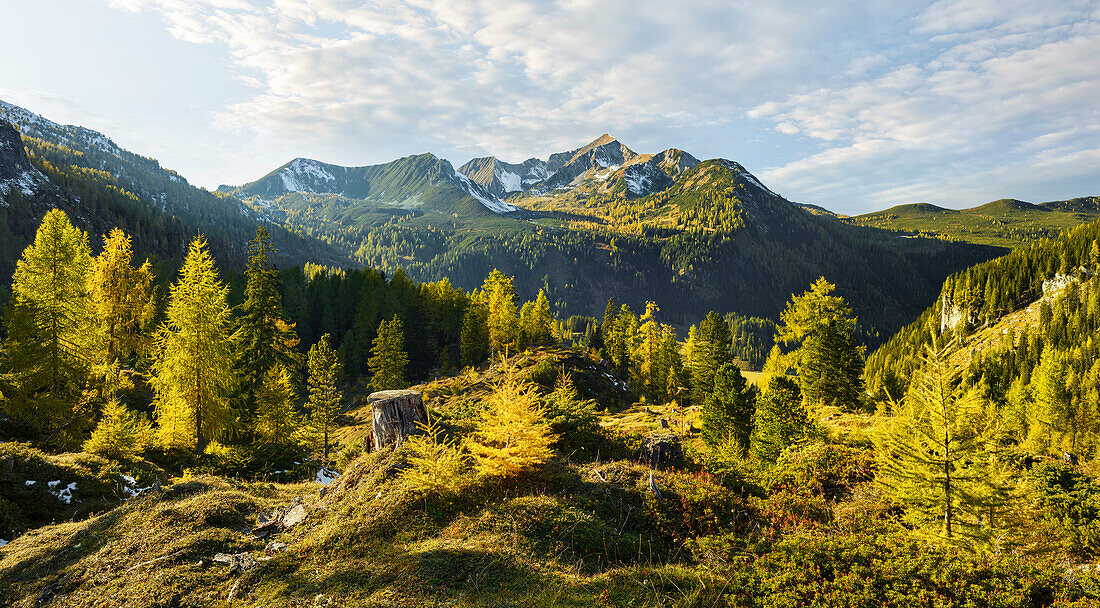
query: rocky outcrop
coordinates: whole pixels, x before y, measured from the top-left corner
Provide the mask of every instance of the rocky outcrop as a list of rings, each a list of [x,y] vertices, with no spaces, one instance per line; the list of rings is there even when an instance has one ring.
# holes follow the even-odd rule
[[[965,307],[955,304],[951,297],[945,294],[942,299],[941,303],[940,326],[940,332],[947,332],[953,330],[959,326],[964,320],[968,323],[972,323],[976,320],[974,312]]]
[[[49,179],[32,165],[26,154],[20,134],[12,124],[0,120],[0,201],[7,206],[9,197],[16,193],[24,198],[37,196],[49,186]]]

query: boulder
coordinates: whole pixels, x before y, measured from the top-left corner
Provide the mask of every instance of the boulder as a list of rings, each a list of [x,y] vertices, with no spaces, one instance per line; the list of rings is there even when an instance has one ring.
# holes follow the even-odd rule
[[[283,517],[282,522],[282,526],[285,528],[290,528],[300,523],[306,519],[307,513],[306,507],[304,505],[298,504],[289,509]]]
[[[412,390],[394,390],[371,393],[366,399],[372,409],[372,426],[370,440],[370,451],[376,451],[389,446],[399,447],[407,436],[420,432],[419,424],[428,424],[427,412],[420,392]]]
[[[251,569],[256,566],[257,562],[248,552],[234,554],[218,553],[213,557],[213,562],[228,566],[231,573],[238,572],[243,572]]]
[[[295,499],[291,504],[278,507],[273,511],[270,517],[261,513],[257,519],[257,524],[252,531],[253,535],[260,538],[285,530],[300,523],[305,520],[308,514],[307,506],[301,504],[300,499]]]

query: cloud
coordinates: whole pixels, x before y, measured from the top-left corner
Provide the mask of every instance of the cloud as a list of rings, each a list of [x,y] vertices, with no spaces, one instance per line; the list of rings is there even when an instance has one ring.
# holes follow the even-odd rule
[[[606,130],[643,145],[659,142],[686,147],[693,141],[724,155],[749,149],[768,161],[738,158],[750,165],[769,164],[759,175],[789,197],[849,211],[921,198],[947,204],[965,203],[1012,185],[1021,190],[996,194],[1016,196],[1095,184],[1096,170],[1085,163],[1098,149],[1100,74],[1098,17],[1091,1],[1046,2],[1039,11],[1027,0],[964,0],[814,3],[791,0],[763,3],[716,3],[709,0],[449,0],[267,0],[107,0],[117,10],[158,12],[172,36],[192,43],[222,45],[238,80],[255,92],[216,111],[210,118],[216,128],[252,141],[265,141],[292,156],[316,149],[335,162],[377,162],[426,149],[457,158],[491,153],[512,161],[574,147]],[[1043,166],[1043,173],[1025,177],[1028,166]]]
[[[1065,195],[1094,193],[1099,173],[1094,163],[1085,162],[1100,150],[1100,107],[1093,102],[1100,94],[1100,26],[1084,4],[1068,3],[1036,16],[1028,2],[987,10],[986,4],[969,0],[938,2],[916,18],[916,30],[958,35],[940,43],[928,60],[893,66],[880,76],[788,97],[785,101],[760,104],[746,115],[773,123],[776,132],[799,134],[821,143],[818,151],[760,172],[762,179],[783,183],[795,197],[856,208],[922,200],[973,205],[986,198],[1052,191],[1055,180],[1067,180],[1075,187],[1091,187],[1093,191],[1065,191]]]
[[[574,145],[603,131],[635,130],[663,124],[700,129],[739,120],[745,108],[789,90],[789,82],[827,85],[832,73],[853,68],[854,46],[827,58],[813,57],[817,44],[831,38],[842,22],[853,14],[885,20],[852,2],[808,9],[796,2],[725,5],[699,0],[671,4],[654,0],[565,1],[505,0],[406,1],[288,0],[254,4],[236,0],[110,0],[113,7],[134,11],[158,11],[173,36],[196,44],[224,44],[242,81],[260,85],[260,92],[217,113],[213,120],[222,128],[301,137],[356,139],[384,145],[387,137],[502,154],[545,153]]]

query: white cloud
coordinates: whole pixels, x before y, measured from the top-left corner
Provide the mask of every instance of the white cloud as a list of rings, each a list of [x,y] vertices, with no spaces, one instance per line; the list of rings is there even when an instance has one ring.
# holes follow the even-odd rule
[[[189,42],[224,44],[243,81],[262,85],[260,93],[224,109],[214,117],[220,127],[291,137],[339,137],[383,144],[385,137],[507,155],[545,153],[576,144],[602,131],[634,130],[669,123],[685,128],[706,128],[740,119],[743,109],[789,90],[790,82],[824,85],[838,72],[858,66],[852,47],[823,60],[813,55],[817,44],[826,40],[854,13],[873,21],[886,19],[850,2],[808,9],[797,2],[734,6],[696,0],[688,2],[571,0],[553,3],[531,0],[383,1],[364,3],[341,0],[279,0],[261,5],[229,0],[110,0],[113,6],[135,11],[158,10],[172,35]]]
[[[1096,183],[1097,171],[1085,162],[1097,151],[1100,33],[1094,3],[967,0],[814,3],[791,0],[767,3],[642,0],[371,0],[106,0],[116,9],[159,12],[172,36],[192,43],[223,45],[237,79],[256,91],[212,114],[212,124],[248,141],[264,141],[292,157],[312,150],[330,152],[334,162],[380,162],[401,154],[430,150],[457,156],[493,153],[512,161],[573,147],[602,132],[684,147],[696,141],[723,155],[750,148],[770,158],[760,176],[789,197],[847,210],[924,198],[947,204],[976,203],[997,189],[997,197],[1037,192]],[[1026,178],[1024,167],[1041,165],[1044,173]],[[738,158],[750,166],[763,164],[752,158]],[[1017,184],[1023,192],[1002,191]]]
[[[1100,123],[1100,107],[1092,101],[1100,97],[1100,27],[1079,4],[1053,8],[1050,14],[1035,16],[1029,3],[1020,4],[1017,11],[985,10],[986,3],[962,0],[937,3],[915,20],[922,30],[957,33],[985,27],[980,33],[952,39],[927,61],[896,66],[879,76],[788,97],[784,102],[763,104],[749,111],[748,116],[771,121],[780,133],[797,132],[822,143],[817,152],[760,172],[763,179],[783,184],[794,197],[855,209],[922,200],[953,204],[975,204],[989,198],[1044,191],[1056,179],[1068,180],[1075,187],[1092,187],[1092,191],[1064,191],[1066,195],[1094,193],[1100,173],[1095,164],[1086,162],[1100,147],[1096,125]]]

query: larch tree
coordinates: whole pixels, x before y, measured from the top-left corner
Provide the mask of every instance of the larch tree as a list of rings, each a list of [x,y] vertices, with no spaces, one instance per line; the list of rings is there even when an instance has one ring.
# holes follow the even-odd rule
[[[814,405],[835,405],[845,409],[855,409],[859,406],[863,387],[863,348],[855,344],[855,319],[851,317],[851,309],[842,298],[833,294],[836,287],[820,277],[806,293],[791,298],[781,316],[781,323],[777,328],[777,341],[793,348],[787,358],[797,372],[804,399]]]
[[[922,367],[893,418],[886,421],[875,438],[880,471],[876,478],[888,495],[905,507],[907,518],[916,525],[929,526],[939,521],[938,528],[944,537],[951,538],[961,533],[960,524],[973,524],[973,520],[959,517],[976,507],[988,475],[977,466],[987,461],[980,426],[983,406],[980,394],[960,382],[961,370],[950,367],[947,357],[950,346],[938,349],[928,346]]]
[[[403,326],[400,318],[395,315],[391,320],[384,320],[379,326],[373,345],[371,357],[368,361],[368,366],[372,375],[370,383],[371,389],[377,391],[398,389],[406,387],[405,371],[408,364],[408,357],[406,353]]]
[[[192,447],[202,454],[210,441],[220,438],[234,423],[234,414],[230,403],[236,384],[231,336],[232,326],[231,311],[227,302],[228,288],[220,282],[212,259],[202,236],[192,241],[178,281],[172,286],[165,321],[158,330],[152,383],[155,393],[154,404],[162,443],[169,446]]]
[[[546,461],[552,454],[551,447],[557,438],[551,431],[550,423],[546,420],[537,391],[534,386],[519,379],[513,371],[509,371],[505,379],[495,386],[493,392],[483,400],[485,409],[466,445],[473,457],[482,476],[496,478],[512,476]]]
[[[337,387],[342,373],[342,366],[338,354],[330,345],[330,336],[326,333],[308,352],[309,386],[308,406],[310,411],[310,426],[316,442],[321,442],[320,452],[325,460],[328,460],[331,433],[335,430],[337,417],[340,412],[342,393]]]
[[[13,275],[12,292],[14,303],[7,320],[8,338],[5,345],[14,391],[6,405],[10,413],[53,435],[66,445],[86,431],[85,426],[91,422],[90,410],[74,405],[88,375],[93,356],[93,331],[87,277],[92,263],[86,234],[72,225],[64,212],[54,209],[46,213],[38,229],[33,243],[25,249]]]
[[[1062,354],[1052,345],[1043,349],[1039,365],[1033,371],[1030,386],[1030,394],[1032,398],[1027,411],[1028,425],[1027,448],[1038,453],[1047,453],[1061,448],[1061,434],[1066,429],[1070,398],[1066,385],[1066,372]]]
[[[257,409],[255,424],[255,433],[269,443],[282,444],[290,443],[301,422],[298,416],[295,406],[297,395],[291,375],[281,364],[277,363],[266,371],[263,379],[255,394]]]
[[[83,445],[83,451],[115,459],[131,459],[154,440],[155,432],[150,422],[141,414],[131,411],[123,404],[116,399],[109,399],[103,409],[102,417],[90,437]]]
[[[521,310],[520,317],[520,326],[524,344],[534,346],[551,344],[552,338],[552,330],[553,318],[550,311],[549,302],[545,294],[544,290],[540,289],[536,298],[533,302],[526,303]]]
[[[487,323],[491,348],[494,353],[504,353],[508,347],[514,346],[516,340],[518,327],[518,315],[512,278],[495,269],[486,280],[482,289],[485,295],[488,310]]]
[[[146,326],[153,316],[155,309],[151,296],[153,273],[151,263],[147,261],[139,267],[133,266],[133,251],[130,236],[120,229],[114,228],[105,236],[102,251],[92,262],[88,283],[93,317],[103,341],[102,350],[105,363],[109,364],[148,350]]]
[[[657,320],[658,306],[653,302],[647,302],[645,312],[639,322],[639,338],[631,357],[634,364],[634,383],[643,393],[650,402],[657,402],[667,389],[667,376],[668,366],[661,359],[664,336],[661,325]]]

